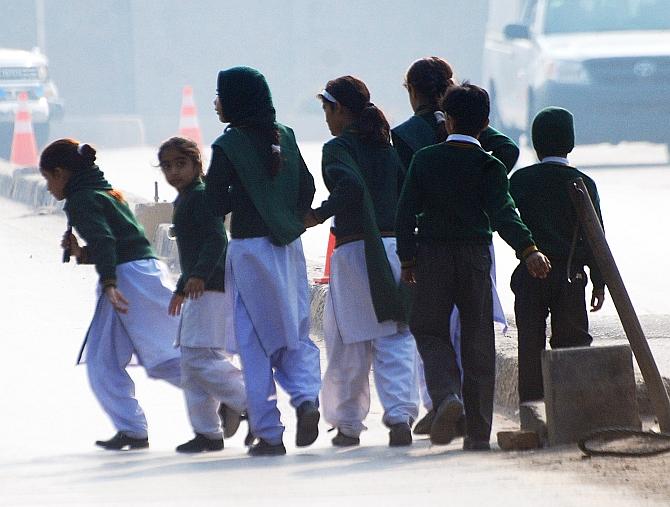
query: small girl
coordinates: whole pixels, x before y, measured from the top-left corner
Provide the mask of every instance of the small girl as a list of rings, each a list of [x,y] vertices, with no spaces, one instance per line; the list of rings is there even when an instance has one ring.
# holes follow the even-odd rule
[[[40,157],[40,170],[49,191],[58,200],[65,200],[64,210],[69,223],[86,242],[86,246],[81,246],[69,227],[63,238],[62,247],[81,264],[94,264],[100,278],[98,287],[99,299],[78,360],[85,354],[88,376],[93,392],[117,429],[116,435],[108,440],[95,442],[98,446],[111,450],[148,448],[147,420],[134,395],[134,382],[125,370],[134,354],[150,377],[163,379],[178,387],[180,383],[179,353],[172,345],[177,333],[178,319],[165,317],[165,309],[169,303],[172,292],[165,266],[157,260],[151,246],[122,195],[111,187],[96,164],[96,151],[89,144],[82,144],[70,139],[59,139],[46,147]]]
[[[229,361],[225,354],[226,344],[223,319],[224,277],[227,237],[221,217],[216,217],[205,204],[202,162],[197,143],[181,137],[173,137],[163,143],[158,150],[158,160],[166,179],[179,193],[174,203],[173,221],[182,272],[169,305],[168,314],[181,317],[178,339],[181,351],[182,385],[195,438],[177,447],[178,452],[189,453],[221,450],[224,446],[223,437],[233,436],[239,425],[240,413],[247,408],[242,372]],[[225,427],[224,433],[217,411],[220,401]]]

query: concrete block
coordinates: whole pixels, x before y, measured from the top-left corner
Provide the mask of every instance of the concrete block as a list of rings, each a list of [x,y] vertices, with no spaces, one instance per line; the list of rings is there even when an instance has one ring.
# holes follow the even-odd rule
[[[537,433],[530,431],[519,430],[521,431],[501,431],[497,433],[497,441],[500,448],[507,451],[520,450],[529,450],[541,448],[542,443]]]
[[[140,203],[135,206],[135,214],[138,220],[143,227],[146,235],[152,245],[156,246],[156,241],[157,231],[159,224],[172,224],[173,203]]]
[[[543,351],[542,362],[548,435],[550,446],[576,442],[579,438],[594,430],[610,427],[622,427],[639,429],[641,425],[636,398],[636,389],[633,369],[631,348],[627,345],[602,347],[582,347]]]

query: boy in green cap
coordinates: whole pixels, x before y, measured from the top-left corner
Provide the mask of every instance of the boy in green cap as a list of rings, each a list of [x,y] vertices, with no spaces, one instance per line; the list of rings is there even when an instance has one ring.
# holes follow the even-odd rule
[[[580,233],[578,219],[568,192],[568,181],[578,178],[583,179],[602,224],[597,188],[592,179],[569,165],[567,157],[574,147],[575,138],[573,116],[569,111],[556,107],[549,107],[539,112],[532,123],[532,142],[540,163],[516,171],[510,178],[510,191],[524,222],[530,229],[537,245],[550,259],[553,269],[547,278],[539,279],[529,276],[522,264],[512,274],[511,287],[515,295],[515,317],[518,330],[519,390],[520,403],[543,400],[543,386],[541,366],[541,353],[546,344],[546,318],[551,312],[551,348],[587,346],[593,341],[588,332],[588,319],[585,301],[585,287],[588,281],[583,267],[588,264],[593,286],[590,311],[598,311],[604,303],[604,281],[589,249]]]

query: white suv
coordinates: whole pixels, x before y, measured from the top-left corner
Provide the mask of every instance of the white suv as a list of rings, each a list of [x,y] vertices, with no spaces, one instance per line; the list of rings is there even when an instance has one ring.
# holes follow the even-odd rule
[[[28,105],[32,115],[33,125],[38,145],[41,146],[47,141],[49,133],[49,122],[53,119],[60,119],[63,114],[63,106],[56,87],[49,77],[46,57],[36,49],[30,51],[0,48],[0,157],[8,158],[12,135],[15,112],[18,105],[18,94],[25,91],[28,96]]]
[[[530,122],[538,110],[551,105],[566,107],[575,114],[577,143],[586,143],[630,141],[670,142],[670,23],[670,0],[492,0],[484,56],[483,81],[491,93],[493,124],[513,137],[528,131]]]

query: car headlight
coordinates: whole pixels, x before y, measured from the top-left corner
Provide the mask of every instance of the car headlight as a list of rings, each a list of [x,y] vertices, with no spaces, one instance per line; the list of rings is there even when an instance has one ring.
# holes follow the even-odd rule
[[[545,68],[547,80],[559,83],[568,84],[586,84],[590,82],[590,77],[585,67],[582,62],[578,61],[556,60],[548,61]]]

